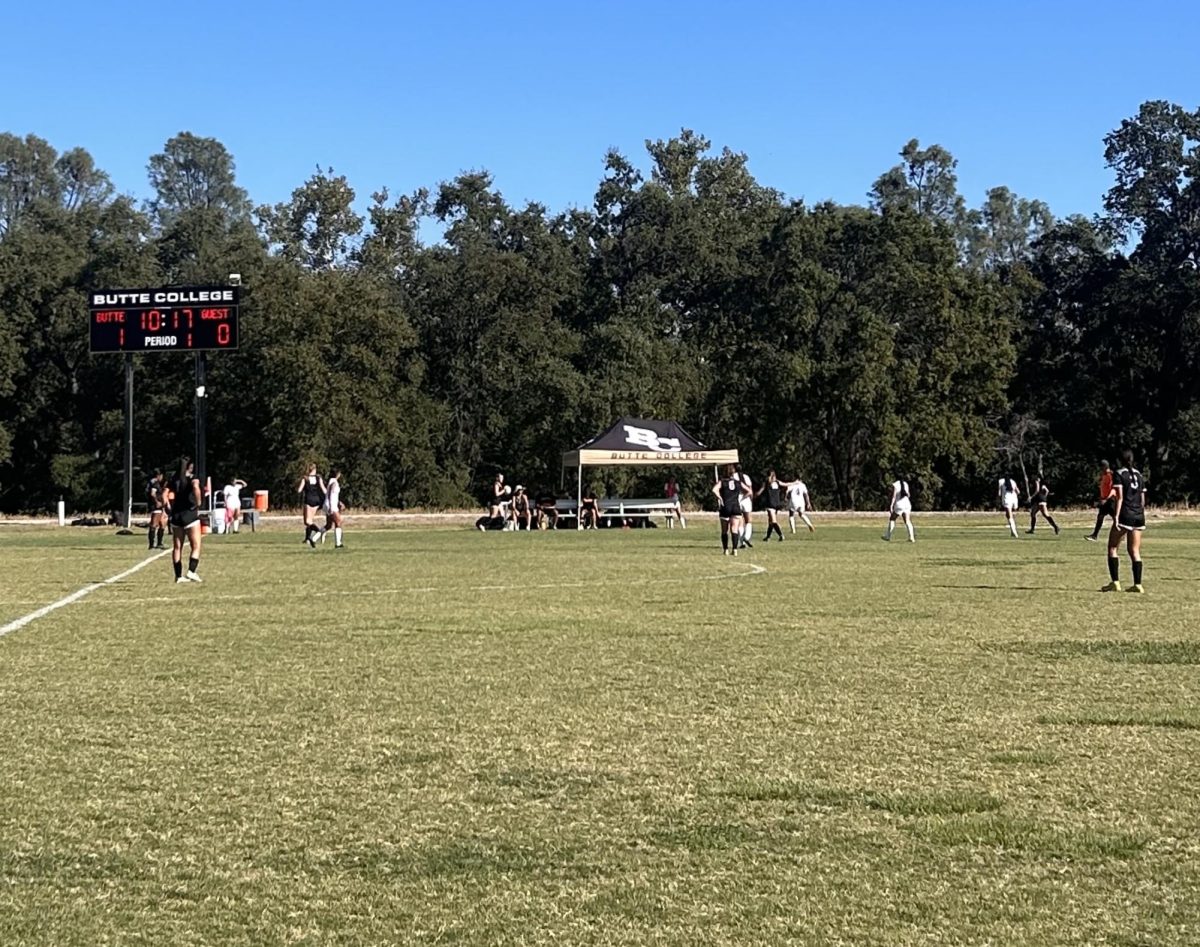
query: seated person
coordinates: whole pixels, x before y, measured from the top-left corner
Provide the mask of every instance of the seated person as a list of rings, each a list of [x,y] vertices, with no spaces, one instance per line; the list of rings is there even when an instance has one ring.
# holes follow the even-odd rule
[[[590,488],[584,493],[579,513],[581,526],[585,529],[598,529],[600,518],[600,510],[594,490]]]
[[[517,485],[514,489],[511,505],[512,515],[515,522],[514,529],[524,528],[528,532],[532,527],[532,510],[528,495],[522,485]]]
[[[557,529],[558,512],[555,497],[550,494],[542,494],[537,497],[536,504],[536,521],[538,529]]]

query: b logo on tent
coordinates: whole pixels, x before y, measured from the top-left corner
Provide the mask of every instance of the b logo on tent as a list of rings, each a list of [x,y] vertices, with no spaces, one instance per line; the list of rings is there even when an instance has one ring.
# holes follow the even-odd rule
[[[623,425],[626,436],[626,441],[631,445],[661,452],[678,452],[681,448],[679,438],[661,438],[654,430],[627,425]]]

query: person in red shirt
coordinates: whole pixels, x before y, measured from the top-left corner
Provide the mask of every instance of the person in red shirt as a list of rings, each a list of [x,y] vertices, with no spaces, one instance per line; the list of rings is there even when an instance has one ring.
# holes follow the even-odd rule
[[[1097,542],[1099,534],[1107,517],[1116,517],[1116,499],[1113,489],[1113,473],[1108,461],[1102,460],[1099,481],[1099,491],[1100,501],[1095,525],[1091,534],[1084,537],[1086,541]]]

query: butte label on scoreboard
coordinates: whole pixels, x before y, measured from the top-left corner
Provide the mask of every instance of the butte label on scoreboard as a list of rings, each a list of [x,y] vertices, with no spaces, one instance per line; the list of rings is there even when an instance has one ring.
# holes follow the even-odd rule
[[[237,349],[240,288],[204,286],[102,291],[89,294],[89,348],[92,353],[166,351],[213,351]]]

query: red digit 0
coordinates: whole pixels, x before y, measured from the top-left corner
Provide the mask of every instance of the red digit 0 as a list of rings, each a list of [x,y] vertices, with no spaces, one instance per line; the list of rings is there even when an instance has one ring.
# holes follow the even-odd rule
[[[217,341],[219,345],[230,345],[231,336],[229,324],[222,322],[217,325]]]

